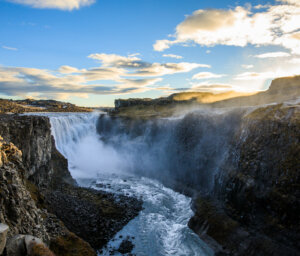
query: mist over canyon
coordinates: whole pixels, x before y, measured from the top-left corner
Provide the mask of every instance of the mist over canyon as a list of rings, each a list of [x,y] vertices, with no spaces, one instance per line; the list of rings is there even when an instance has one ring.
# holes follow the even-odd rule
[[[140,100],[137,105],[132,105],[133,100],[129,100],[129,105],[105,112],[67,113],[62,109],[62,113],[28,113],[20,115],[4,114],[0,116],[1,146],[1,216],[1,222],[8,225],[6,251],[7,256],[16,255],[16,247],[23,256],[31,247],[28,234],[44,240],[39,246],[49,247],[55,255],[200,255],[299,255],[299,135],[299,112],[298,86],[289,87],[291,97],[281,103],[258,104],[262,97],[279,100],[281,85],[261,96],[248,96],[239,107],[234,105],[242,99],[234,100],[232,107],[187,104],[173,107],[174,102],[156,101],[152,102]],[[166,117],[165,109],[179,110]],[[157,112],[156,106],[164,105],[164,111]],[[144,115],[131,117],[137,110]],[[54,103],[60,107],[64,103]],[[218,104],[230,104],[226,101]]]

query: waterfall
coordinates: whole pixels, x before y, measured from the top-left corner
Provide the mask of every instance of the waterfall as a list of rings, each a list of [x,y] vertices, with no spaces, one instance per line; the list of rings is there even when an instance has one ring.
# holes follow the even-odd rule
[[[178,129],[182,123],[186,123],[184,117],[177,119],[161,120],[157,123],[133,123],[129,132],[127,124],[117,119],[113,120],[105,114],[99,118],[99,114],[91,113],[70,113],[66,114],[58,113],[50,114],[43,114],[50,118],[52,131],[58,150],[68,159],[69,169],[72,175],[78,182],[99,190],[140,198],[143,200],[143,209],[138,216],[127,224],[109,243],[99,254],[103,256],[111,255],[111,251],[116,251],[123,238],[130,236],[134,245],[133,254],[141,256],[146,255],[169,256],[173,255],[182,256],[188,255],[193,256],[212,256],[213,252],[193,231],[188,228],[187,224],[193,213],[190,207],[191,198],[167,188],[158,181],[145,176],[150,169],[152,163],[152,174],[156,174],[158,179],[160,169],[155,169],[167,163],[170,159],[166,154],[166,150],[170,150],[170,154],[176,153],[176,147],[181,149],[182,143],[175,146],[178,141]],[[174,140],[171,148],[166,148],[170,140]],[[173,155],[174,162],[180,155]],[[199,135],[197,132],[193,138]],[[182,169],[183,173],[188,170]],[[195,145],[200,141],[196,140]],[[81,179],[85,179],[84,184]]]
[[[112,146],[106,145],[100,139],[101,136],[96,132],[96,124],[100,114],[96,112],[94,113],[66,113],[68,114],[56,113],[46,114],[50,120],[52,133],[54,137],[57,149],[68,159],[69,170],[75,179],[85,179],[96,178],[99,173],[108,173],[108,174],[124,172],[124,165],[121,157]]]
[[[97,123],[97,128],[98,134],[105,138],[105,144],[113,147],[124,160],[125,166],[129,172],[149,177],[158,179],[172,187],[177,187],[183,185],[197,189],[212,191],[214,184],[214,178],[227,155],[232,141],[246,110],[229,109],[217,110],[202,109],[188,113],[183,116],[175,118],[168,118],[148,120],[136,120],[113,118],[107,115],[101,115]]]
[[[96,125],[97,119],[99,115],[98,113],[76,113],[72,114],[68,113],[69,114],[47,114],[50,120],[51,126],[52,135],[54,136],[56,146],[59,151],[67,158],[72,154],[78,143],[81,139],[87,136],[92,135],[96,137]]]

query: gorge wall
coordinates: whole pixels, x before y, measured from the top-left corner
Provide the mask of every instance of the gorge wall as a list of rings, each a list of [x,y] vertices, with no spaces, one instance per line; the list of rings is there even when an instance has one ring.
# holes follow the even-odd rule
[[[152,177],[161,180],[165,184],[179,191],[193,196],[195,216],[190,221],[189,226],[205,241],[213,247],[217,255],[299,255],[299,218],[298,213],[300,209],[299,184],[299,151],[299,139],[300,131],[299,112],[300,106],[296,103],[289,104],[274,104],[269,106],[232,109],[202,109],[194,110],[184,116],[146,120],[103,115],[99,118],[97,126],[98,132],[105,143],[113,147],[123,161],[123,168],[129,172]]]
[[[116,197],[110,193],[98,192],[92,189],[77,187],[68,169],[68,163],[64,156],[57,151],[51,129],[49,118],[40,116],[0,115],[0,134],[1,138],[0,149],[0,222],[9,225],[7,249],[8,256],[19,255],[15,252],[9,253],[10,243],[19,239],[16,235],[21,234],[36,236],[44,241],[57,256],[96,255],[96,250],[100,249],[129,221],[136,216],[141,208],[141,201],[124,196]]]
[[[25,177],[39,187],[47,187],[58,178],[60,178],[69,183],[74,184],[74,182],[68,170],[67,161],[56,149],[54,139],[51,134],[51,128],[49,119],[46,117],[36,116],[1,115],[0,130],[0,134],[5,140],[14,144],[22,151],[22,161],[24,165],[25,173]]]
[[[214,192],[208,196],[200,193],[194,202],[195,215],[188,225],[205,240],[214,245],[219,255],[299,255],[299,230],[300,192],[299,188],[300,150],[299,146],[300,124],[299,105],[286,105],[280,104],[267,107],[262,107],[243,117],[241,125],[232,140],[229,153],[221,166],[219,171],[215,178]]]

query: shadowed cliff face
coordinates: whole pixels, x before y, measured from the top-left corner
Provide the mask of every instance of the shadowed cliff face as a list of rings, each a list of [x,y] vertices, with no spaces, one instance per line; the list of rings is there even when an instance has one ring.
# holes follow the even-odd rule
[[[194,205],[196,213],[189,224],[192,229],[207,241],[207,237],[213,238],[219,247],[218,251],[224,252],[223,248],[227,249],[228,255],[299,255],[300,248],[299,243],[299,230],[300,192],[299,188],[300,180],[300,150],[299,146],[300,134],[300,116],[299,105],[289,105],[279,104],[271,106],[259,108],[242,118],[241,126],[237,131],[231,144],[229,153],[221,165],[215,182],[214,193],[208,197],[201,195],[196,199]]]
[[[0,133],[6,140],[14,143],[23,153],[22,158],[25,169],[26,170],[25,177],[33,182],[38,186],[49,186],[50,181],[60,178],[70,183],[74,183],[74,182],[67,168],[67,161],[57,150],[55,146],[54,140],[51,134],[51,129],[49,120],[45,117],[31,116],[18,116],[2,115],[0,118]]]
[[[137,215],[141,208],[141,201],[123,196],[118,198],[111,194],[90,189],[77,187],[69,172],[67,159],[57,151],[51,132],[50,120],[46,117],[36,116],[0,115],[0,133],[5,139],[4,143],[0,135],[0,222],[7,223],[10,227],[9,238],[16,234],[29,234],[34,235],[50,243],[50,247],[57,256],[96,255],[95,249],[99,249],[121,229],[128,222]],[[14,143],[17,147],[7,141]],[[85,239],[88,243],[82,240]]]
[[[112,118],[103,114],[98,121],[97,129],[102,138],[108,145],[113,146],[116,151],[119,158],[123,159],[124,165],[124,169],[127,171],[160,179],[170,185],[176,185],[196,189],[211,190],[213,185],[213,178],[228,151],[228,145],[240,123],[244,110],[218,111],[199,110],[192,113],[188,114],[181,118],[157,119],[147,121],[139,120]]]
[[[49,242],[49,235],[47,232],[44,219],[42,217],[43,212],[39,209],[37,207],[29,192],[26,187],[26,183],[24,177],[25,170],[22,161],[22,153],[14,144],[5,142],[0,135],[0,223],[6,223],[10,228],[8,236],[11,237],[11,236],[19,233],[24,234],[28,233],[42,238],[45,242]]]
[[[191,219],[189,226],[205,241],[213,247],[218,255],[299,255],[299,226],[300,196],[299,185],[300,153],[299,142],[300,138],[299,105],[293,103],[273,105],[242,110],[213,110],[205,109],[191,112],[180,118],[158,119],[149,120],[113,118],[104,115],[100,117],[97,126],[98,132],[107,145],[113,146],[119,158],[123,159],[124,169],[133,172],[157,178],[176,189],[189,193],[199,192],[194,201],[195,216]]]

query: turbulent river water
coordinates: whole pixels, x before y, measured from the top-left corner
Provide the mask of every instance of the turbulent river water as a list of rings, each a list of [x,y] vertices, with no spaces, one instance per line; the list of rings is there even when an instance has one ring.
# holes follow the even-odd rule
[[[188,221],[193,214],[190,206],[191,198],[176,192],[154,179],[149,178],[142,175],[134,174],[128,171],[128,164],[123,164],[128,162],[128,154],[121,155],[113,146],[103,142],[101,133],[97,132],[96,125],[99,117],[99,113],[68,113],[46,114],[50,119],[53,135],[58,149],[68,160],[70,172],[80,185],[93,187],[97,189],[115,193],[119,193],[143,199],[143,209],[138,216],[127,224],[109,243],[107,247],[98,254],[101,255],[122,255],[117,253],[109,254],[112,250],[118,248],[123,239],[129,236],[134,246],[132,253],[139,256],[180,255],[213,255],[213,253],[203,241],[191,230],[187,226]]]

